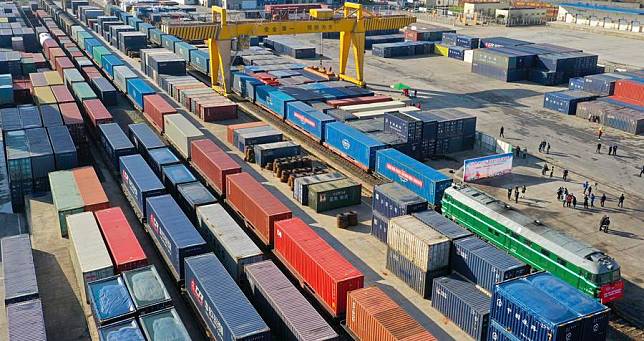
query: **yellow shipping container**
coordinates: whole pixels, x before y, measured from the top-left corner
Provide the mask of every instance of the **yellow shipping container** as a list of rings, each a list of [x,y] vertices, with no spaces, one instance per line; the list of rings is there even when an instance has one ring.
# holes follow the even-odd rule
[[[319,19],[329,19],[333,18],[333,13],[334,13],[332,9],[322,8],[320,9],[310,9],[309,12],[310,16]]]
[[[56,85],[63,85],[64,83],[62,78],[58,72],[56,71],[47,71],[43,73],[43,74],[49,86]]]
[[[40,105],[49,104],[53,104],[57,103],[56,99],[50,87],[48,86],[45,86],[41,87],[35,87],[33,88],[34,100],[36,104]]]
[[[434,47],[434,53],[438,55],[444,56],[448,56],[449,46],[441,44],[435,44]]]

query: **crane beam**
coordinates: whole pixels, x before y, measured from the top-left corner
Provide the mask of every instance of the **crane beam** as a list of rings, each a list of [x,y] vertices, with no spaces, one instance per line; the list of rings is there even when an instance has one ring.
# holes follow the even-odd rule
[[[247,21],[235,22],[228,22],[226,9],[216,6],[212,7],[213,23],[183,24],[165,24],[161,26],[162,31],[188,41],[205,40],[209,47],[211,80],[213,87],[225,94],[230,91],[231,77],[230,71],[231,39],[243,36],[256,36],[285,35],[330,32],[340,32],[340,78],[364,87],[364,60],[366,31],[398,29],[415,22],[416,18],[412,16],[398,15],[377,16],[369,12],[360,4],[346,2],[342,10],[342,17],[337,17],[326,19],[312,17],[308,20]],[[350,51],[353,52],[353,59],[356,71],[355,76],[351,76],[346,73]]]

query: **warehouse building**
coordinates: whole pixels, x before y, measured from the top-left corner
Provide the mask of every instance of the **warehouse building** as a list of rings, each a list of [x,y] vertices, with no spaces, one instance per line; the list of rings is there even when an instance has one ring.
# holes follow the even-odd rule
[[[558,21],[586,26],[603,28],[611,30],[615,30],[637,32],[644,32],[641,27],[644,20],[644,9],[610,5],[611,6],[598,3],[590,3],[586,4],[578,3],[572,4],[561,4],[558,13]]]

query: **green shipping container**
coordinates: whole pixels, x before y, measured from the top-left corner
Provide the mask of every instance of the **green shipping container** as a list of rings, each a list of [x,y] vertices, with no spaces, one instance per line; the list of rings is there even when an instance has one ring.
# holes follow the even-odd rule
[[[85,51],[85,43],[84,45],[85,39],[92,39],[93,37],[91,33],[87,32],[79,32],[78,35],[78,39],[77,41],[80,48],[84,51]]]
[[[58,171],[49,173],[49,179],[53,202],[57,212],[59,228],[61,232],[62,237],[67,238],[68,236],[66,216],[73,214],[85,212],[83,206],[84,204],[77,186],[76,181],[71,171]]]
[[[72,90],[74,94],[75,97],[81,102],[85,100],[94,99],[98,98],[97,96],[90,86],[85,82],[77,82],[72,84]]]
[[[33,58],[22,58],[21,62],[22,74],[24,75],[28,75],[29,73],[33,73],[37,72],[36,64],[35,63]]]
[[[308,186],[309,196],[308,203],[310,207],[316,210],[316,212],[321,212],[348,206],[356,205],[361,203],[361,185],[349,179],[337,180]]]
[[[105,55],[111,54],[111,52],[105,47],[103,46],[93,47],[92,52],[94,61],[100,66],[102,67],[102,56]]]

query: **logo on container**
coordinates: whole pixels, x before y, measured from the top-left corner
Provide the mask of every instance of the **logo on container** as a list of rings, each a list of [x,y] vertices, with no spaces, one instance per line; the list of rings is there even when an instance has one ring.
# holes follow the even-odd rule
[[[313,127],[316,127],[316,122],[312,120],[298,112],[295,112],[294,114],[295,118],[296,118],[305,125],[309,125]]]
[[[345,149],[349,149],[351,146],[351,144],[349,140],[345,139],[344,138],[341,142],[343,148]]]
[[[221,323],[216,316],[214,311],[210,305],[205,299],[204,295],[194,279],[192,279],[190,285],[190,291],[197,302],[202,308],[208,319],[212,324],[215,328],[220,338],[223,338],[223,328]]]
[[[159,241],[166,250],[168,250],[168,253],[171,253],[172,249],[172,245],[169,240],[164,231],[160,229],[160,227],[159,223],[154,214],[155,213],[150,213],[149,220],[149,225],[151,226],[155,233],[158,237]]]
[[[387,163],[385,167],[386,169],[399,176],[401,182],[410,182],[416,186],[422,188],[423,186],[423,181],[412,175],[408,173],[404,170],[397,167],[389,163]]]
[[[128,173],[124,170],[122,170],[122,177],[124,182],[131,193],[135,198],[138,197],[138,191],[136,187],[129,177]]]

